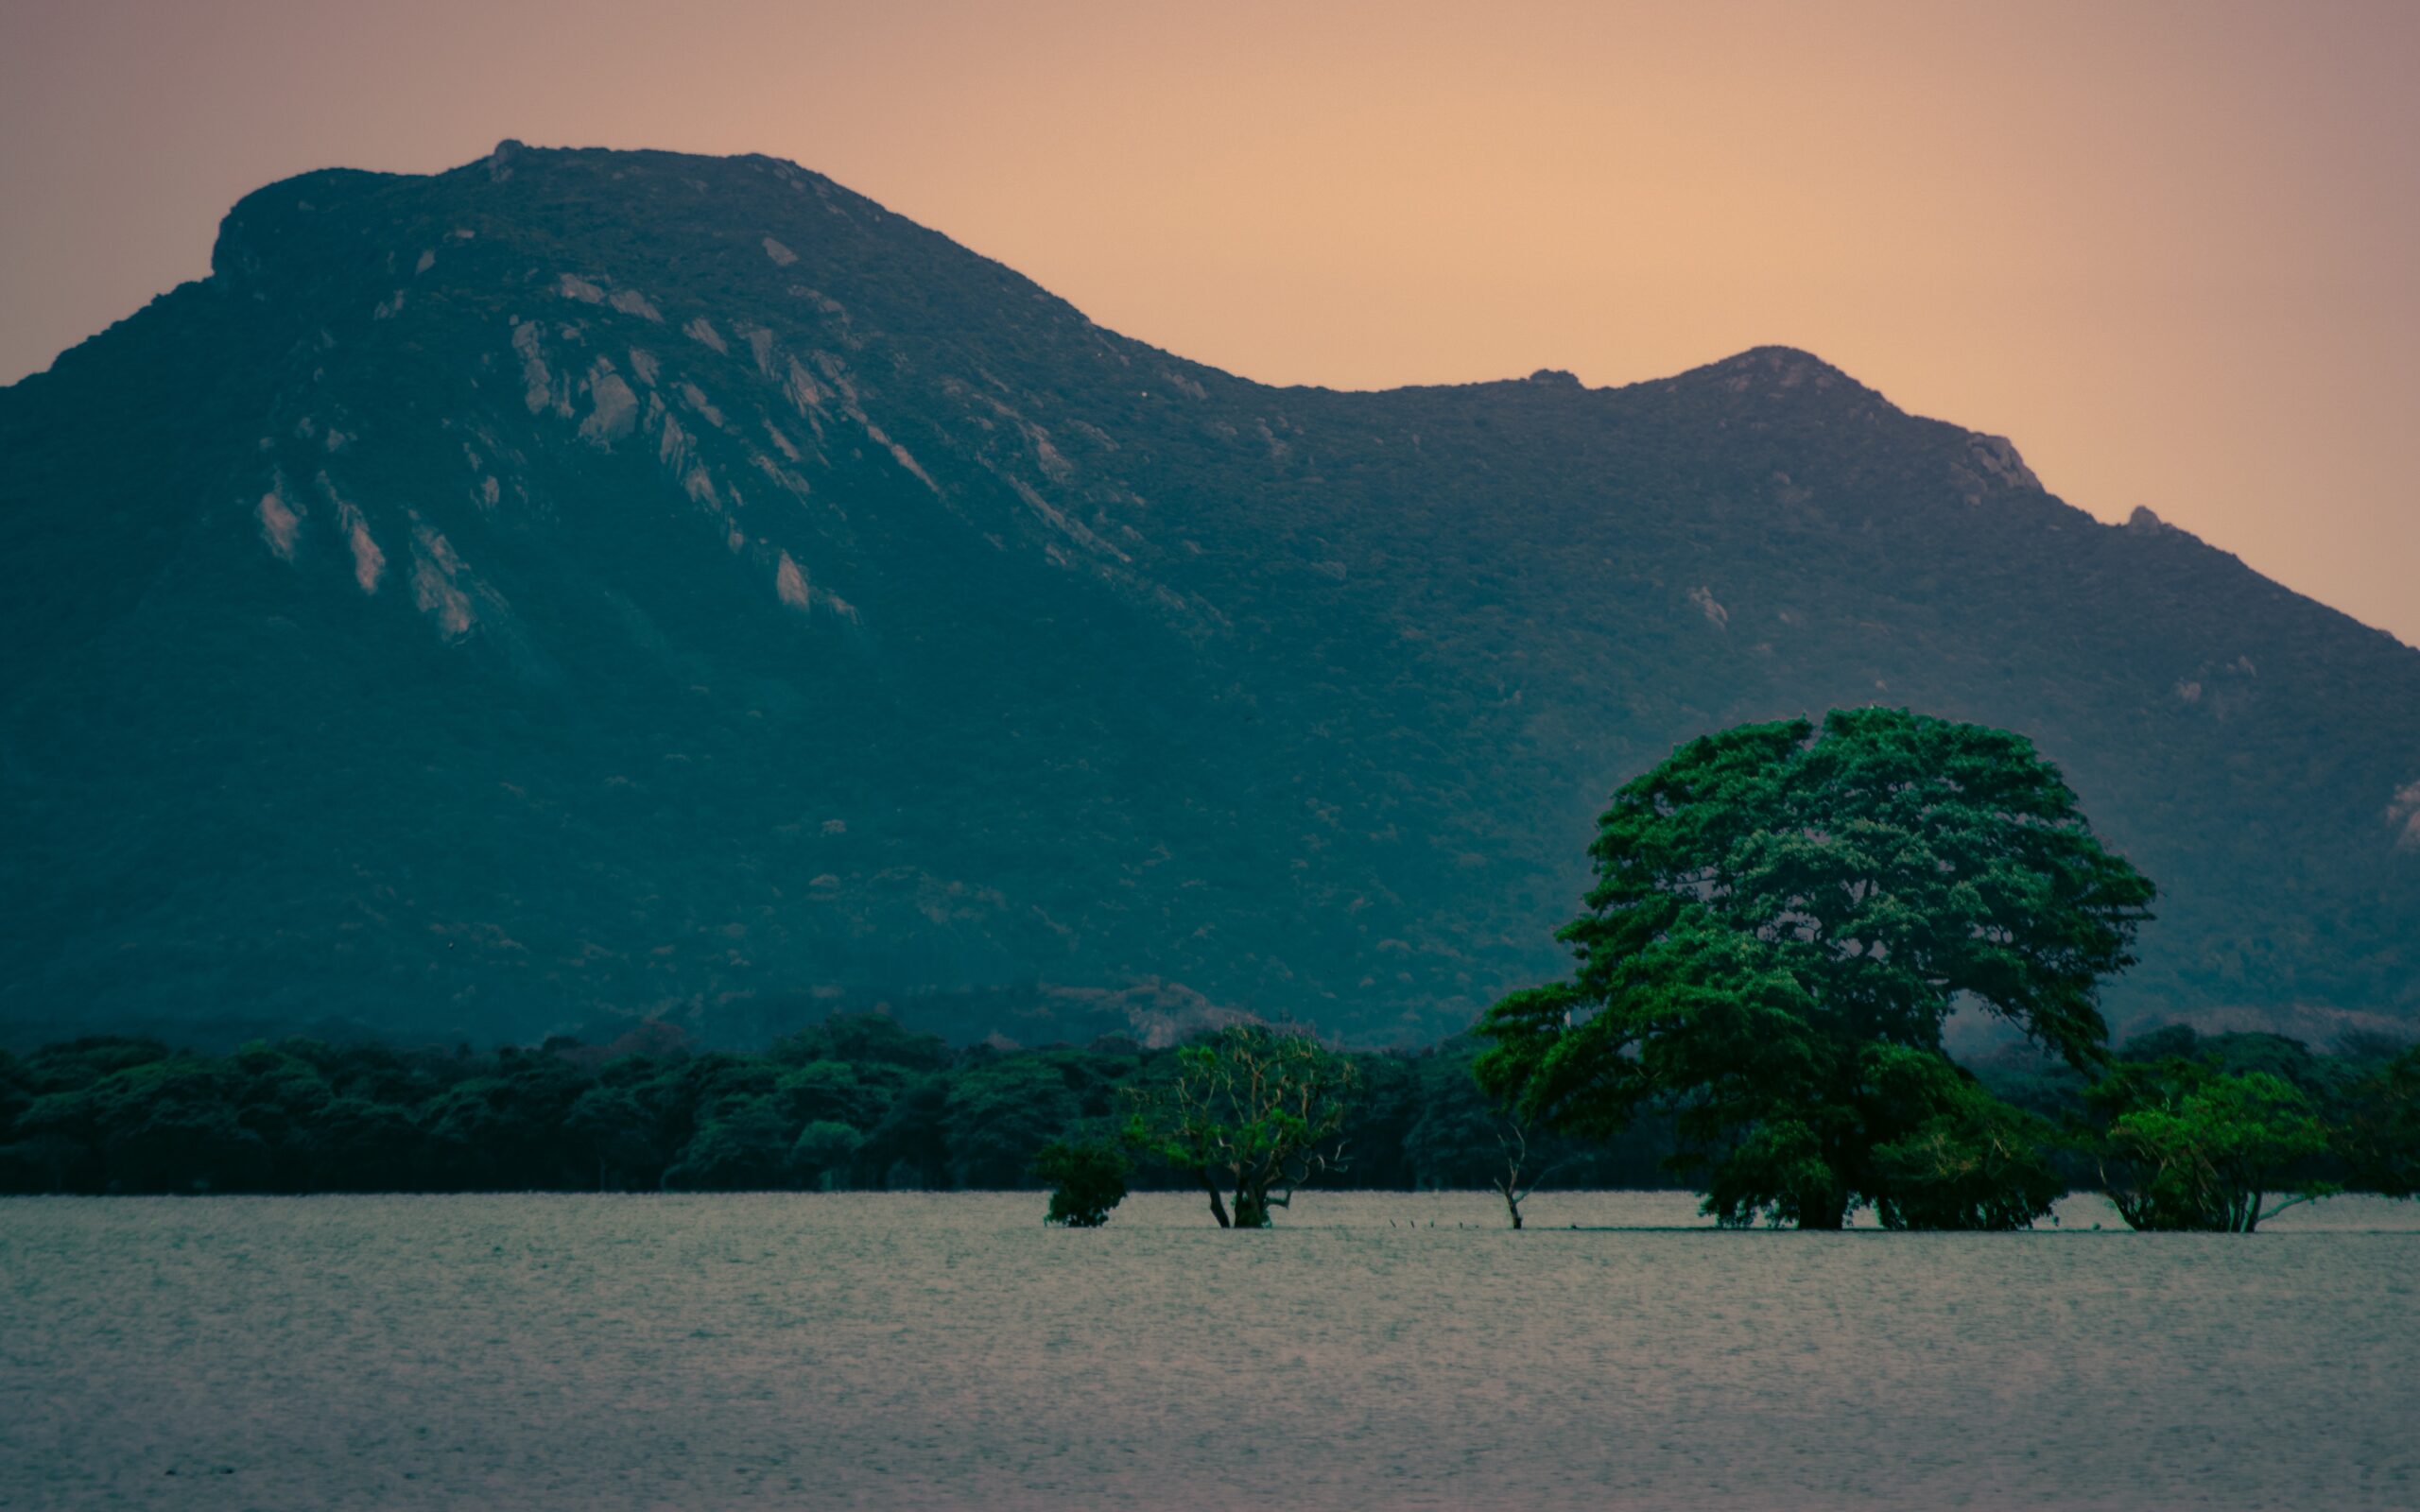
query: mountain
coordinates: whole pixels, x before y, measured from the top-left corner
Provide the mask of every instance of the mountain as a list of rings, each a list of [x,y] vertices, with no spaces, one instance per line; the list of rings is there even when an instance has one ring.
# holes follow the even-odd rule
[[[2164,887],[2113,1017],[2377,1023],[2420,1019],[2420,652],[2282,588],[2148,513],[2110,528],[2047,494],[2008,441],[1914,416],[1806,352],[1761,348],[1667,380],[1593,390],[1568,376],[1369,393],[1261,387],[1103,330],[1034,284],[815,174],[774,159],[532,149],[513,144],[434,177],[319,171],[251,194],[225,218],[208,280],[182,286],[0,395],[0,1024],[12,1039],[93,1026],[354,1021],[390,1032],[527,1036],[624,1015],[782,1017],[886,990],[1013,998],[1030,1037],[1059,1001],[1300,1016],[1363,1041],[1428,1038],[1556,966],[1597,810],[1611,788],[1694,733],[1746,719],[1880,701],[2026,730],[2062,765],[2103,833]]]

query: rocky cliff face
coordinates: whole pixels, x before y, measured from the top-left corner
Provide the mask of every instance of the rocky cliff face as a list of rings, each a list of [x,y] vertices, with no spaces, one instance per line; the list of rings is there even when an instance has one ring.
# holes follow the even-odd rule
[[[2010,442],[1912,417],[1806,353],[1765,348],[1663,382],[1591,391],[1567,376],[1373,394],[1261,387],[1103,331],[1033,284],[788,163],[505,146],[483,162],[428,179],[325,171],[262,189],[228,215],[208,282],[181,288],[1,396],[1,814],[9,833],[0,1018],[20,1033],[157,1018],[356,1019],[392,1029],[525,1035],[614,1012],[702,1012],[890,988],[1181,982],[1219,1007],[1299,1015],[1367,1040],[1454,1028],[1500,989],[1553,969],[1596,808],[1611,786],[1693,732],[1737,720],[1877,700],[2024,729],[2064,765],[2100,824],[2167,892],[2116,1012],[2420,1013],[2419,656],[2153,521],[2106,528],[2045,494]]]

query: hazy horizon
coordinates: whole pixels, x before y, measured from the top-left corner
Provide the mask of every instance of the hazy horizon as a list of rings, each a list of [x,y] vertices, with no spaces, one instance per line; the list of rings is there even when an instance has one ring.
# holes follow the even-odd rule
[[[2146,506],[2296,590],[2420,644],[2420,528],[2400,441],[2420,384],[2420,181],[2407,166],[2420,109],[2403,76],[2420,52],[2420,11],[2388,5],[2215,5],[2180,31],[2149,8],[2047,7],[2014,23],[1995,10],[1866,4],[1817,17],[1771,2],[1698,7],[1684,15],[1537,3],[1476,17],[1443,8],[1221,9],[1216,20],[1062,2],[1011,14],[958,3],[863,11],[729,0],[667,20],[634,4],[598,4],[572,27],[543,8],[494,12],[456,0],[358,18],[294,0],[156,8],[34,0],[0,19],[0,382],[12,382],[206,266],[219,215],[258,185],[322,165],[428,173],[475,159],[499,140],[789,157],[1012,266],[1115,330],[1261,382],[1360,388],[1488,380],[1561,367],[1598,386],[1657,378],[1766,343],[1806,348],[1912,411],[2011,438],[2052,492],[2109,522]]]

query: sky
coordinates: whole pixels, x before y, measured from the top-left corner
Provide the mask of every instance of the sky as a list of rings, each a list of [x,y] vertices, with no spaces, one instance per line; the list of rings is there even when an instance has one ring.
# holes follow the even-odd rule
[[[2192,5],[1750,0],[1423,5],[727,0],[513,4],[507,0],[0,0],[0,383],[12,382],[180,281],[204,276],[218,216],[246,191],[322,165],[431,172],[480,157],[498,140],[789,157],[1028,274],[1108,327],[1259,381],[1356,388],[1508,377],[1555,366],[1599,386],[1667,375],[1767,342],[1810,349],[1909,409],[2012,438],[2048,489],[2106,521],[2145,506],[2289,585],[2420,645],[2420,4],[2200,0]]]

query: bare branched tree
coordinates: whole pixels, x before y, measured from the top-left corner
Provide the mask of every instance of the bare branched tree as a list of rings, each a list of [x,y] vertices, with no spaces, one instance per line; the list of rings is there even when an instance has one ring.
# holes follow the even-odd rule
[[[1503,1158],[1502,1168],[1491,1183],[1505,1202],[1512,1229],[1523,1229],[1524,1220],[1520,1205],[1543,1179],[1568,1160],[1568,1155],[1541,1162],[1533,1160],[1528,1121],[1514,1116],[1501,1117],[1496,1139]]]

